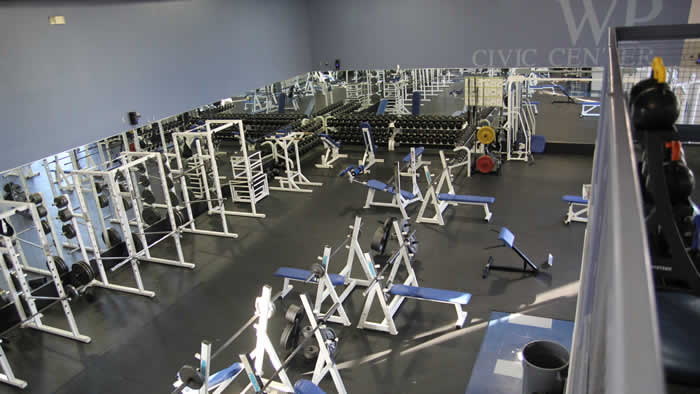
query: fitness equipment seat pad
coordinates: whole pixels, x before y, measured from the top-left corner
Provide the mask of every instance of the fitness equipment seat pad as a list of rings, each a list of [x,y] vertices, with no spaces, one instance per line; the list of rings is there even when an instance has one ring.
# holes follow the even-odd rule
[[[504,244],[510,248],[513,248],[515,236],[510,230],[504,227],[500,230],[500,232],[498,238],[500,240],[504,242]]]
[[[462,195],[450,194],[444,193],[438,194],[438,199],[442,201],[453,201],[457,202],[478,203],[495,203],[495,197],[484,196]]]
[[[472,294],[455,291],[431,288],[410,286],[398,284],[390,287],[390,294],[395,295],[438,301],[449,303],[465,305],[470,301],[471,295]]]
[[[418,147],[416,148],[415,149],[415,154],[416,158],[422,155],[425,149],[424,147]],[[403,162],[407,163],[410,162],[411,158],[410,152],[408,155],[407,155],[403,158]]]
[[[307,270],[300,269],[288,267],[280,267],[274,274],[275,276],[297,280],[302,281],[306,281],[311,275],[311,271]],[[330,282],[335,286],[341,285],[345,283],[345,277],[341,275],[335,274],[329,274]],[[314,283],[317,281],[314,277],[309,281]]]
[[[294,394],[326,394],[326,392],[321,389],[315,384],[311,381],[302,379],[296,382],[294,386]]]
[[[562,198],[563,201],[570,203],[584,204],[588,204],[588,201],[579,196],[569,195],[564,195]]]
[[[324,133],[320,133],[319,136],[320,137],[326,140],[336,147],[338,147],[338,149],[341,145],[341,143],[333,139],[328,135]]]
[[[367,181],[366,186],[375,190],[384,191],[389,193],[394,194],[394,187],[389,187],[384,183],[377,180],[371,179]],[[416,196],[412,193],[405,190],[401,190],[401,196],[407,199],[414,199]]]

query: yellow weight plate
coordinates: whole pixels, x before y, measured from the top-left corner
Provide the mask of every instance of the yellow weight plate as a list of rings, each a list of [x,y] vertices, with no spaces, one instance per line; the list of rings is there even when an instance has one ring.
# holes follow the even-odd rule
[[[477,139],[483,144],[487,145],[492,143],[495,139],[495,132],[493,128],[489,126],[482,126],[484,127],[479,128],[477,132]]]

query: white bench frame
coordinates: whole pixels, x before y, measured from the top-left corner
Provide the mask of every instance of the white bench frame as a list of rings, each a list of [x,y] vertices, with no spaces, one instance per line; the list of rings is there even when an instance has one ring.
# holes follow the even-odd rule
[[[443,151],[439,151],[440,159],[443,167],[441,175],[438,182],[437,187],[434,187],[431,178],[429,169],[424,167],[426,177],[429,187],[422,204],[416,219],[416,223],[422,223],[437,224],[443,226],[445,223],[442,215],[444,211],[448,206],[469,205],[481,206],[484,210],[485,215],[484,220],[488,223],[493,215],[487,203],[452,201],[447,201],[439,200],[438,197],[443,187],[447,186],[447,194],[456,195],[454,187],[452,183],[452,176],[447,165]],[[432,217],[426,217],[425,212],[429,204],[433,206],[435,213]]]
[[[338,303],[339,305],[334,314],[328,317],[327,321],[342,324],[346,326],[352,325],[342,303],[349,294],[349,292],[344,292],[342,298],[337,293],[328,273],[329,264],[330,260],[331,248],[325,245],[322,259],[322,264],[326,269],[323,275],[314,282],[309,282],[317,284],[316,298],[313,311],[316,317],[321,317],[325,315],[325,312],[321,312],[321,308],[324,301],[329,297],[334,303]],[[300,280],[294,278],[284,277],[284,283],[282,292],[280,296],[283,299],[293,288],[291,280],[305,282]]]
[[[582,187],[582,198],[589,202],[586,204],[572,202],[568,202],[568,208],[566,217],[564,221],[565,224],[569,224],[571,222],[577,222],[588,223],[588,214],[590,202],[591,190],[591,184],[584,184]]]
[[[400,162],[396,162],[394,181],[394,185],[386,185],[394,187],[394,193],[392,193],[392,198],[390,202],[380,202],[374,201],[375,194],[378,190],[365,185],[368,189],[368,191],[364,207],[366,209],[373,207],[386,207],[399,208],[404,219],[410,219],[405,209],[409,205],[423,199],[422,195],[418,189],[418,194],[412,193],[415,197],[412,199],[407,199],[401,195],[400,168]],[[415,176],[413,179],[413,184],[414,190],[418,188]],[[387,193],[385,190],[381,192]]]
[[[314,164],[316,168],[333,168],[333,163],[338,160],[342,158],[346,158],[349,156],[346,154],[340,154],[340,148],[334,144],[325,137],[321,136],[320,138],[326,149],[324,153],[321,157],[321,163]]]

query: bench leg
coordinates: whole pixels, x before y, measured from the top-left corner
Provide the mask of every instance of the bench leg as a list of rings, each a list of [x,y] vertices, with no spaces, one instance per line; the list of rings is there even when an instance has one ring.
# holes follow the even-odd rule
[[[284,281],[282,293],[280,294],[280,298],[284,298],[293,288],[293,285],[291,285],[290,280],[287,278],[285,278]]]
[[[492,216],[492,212],[490,212],[488,205],[489,204],[484,203],[483,206],[485,214],[485,217],[484,220],[489,223]]]
[[[461,305],[457,304],[454,304],[457,314],[457,318],[456,325],[458,328],[462,328],[465,324],[468,313],[462,309]]]
[[[366,209],[371,207],[372,203],[374,198],[375,190],[370,188],[369,190],[368,188],[368,192],[366,200],[364,207]]]

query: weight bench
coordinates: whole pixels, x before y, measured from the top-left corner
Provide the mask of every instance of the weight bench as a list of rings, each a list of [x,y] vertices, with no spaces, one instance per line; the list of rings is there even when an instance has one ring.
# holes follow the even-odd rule
[[[471,293],[465,293],[456,291],[439,289],[404,285],[399,284],[392,286],[389,290],[390,294],[416,299],[450,304],[454,304],[457,314],[456,326],[462,328],[466,320],[468,313],[460,307],[469,303],[471,297]]]
[[[580,117],[600,117],[600,102],[582,102],[581,105],[581,112]],[[597,108],[598,112],[595,112]]]
[[[342,142],[334,140],[332,137],[324,133],[317,134],[326,149],[324,153],[321,157],[321,163],[314,165],[318,168],[333,168],[333,163],[339,159],[348,157],[347,154],[340,154],[339,150]]]
[[[408,219],[409,217],[404,208],[413,203],[422,199],[422,195],[417,195],[406,190],[401,189],[400,184],[400,165],[397,161],[392,186],[378,180],[371,179],[366,182],[362,183],[368,188],[368,192],[364,208],[369,208],[373,206],[400,208],[403,218]],[[391,202],[377,202],[373,200],[377,191],[381,191],[389,193],[393,196]]]
[[[484,210],[485,215],[484,220],[488,223],[493,215],[488,206],[495,202],[495,198],[490,196],[481,196],[456,194],[451,180],[451,176],[443,152],[439,151],[443,169],[441,175],[436,186],[433,185],[429,169],[425,167],[426,180],[428,181],[429,187],[418,214],[416,221],[418,223],[429,223],[433,224],[444,225],[443,212],[450,205],[472,205],[481,206]],[[432,204],[435,214],[431,217],[426,217],[425,212],[429,204]],[[447,187],[447,193],[439,193],[444,187]]]
[[[492,256],[489,256],[488,262],[484,268],[482,277],[486,278],[491,270],[498,270],[512,272],[519,272],[537,274],[540,270],[538,266],[514,244],[515,236],[509,229],[502,227],[497,238],[504,243],[501,245],[487,248],[487,249],[506,246],[514,251],[522,260],[523,264],[522,268],[518,268],[509,266],[500,266],[493,264],[494,260]],[[552,266],[552,257],[550,253],[548,261],[548,266]]]
[[[333,303],[340,304],[333,315],[327,317],[327,321],[333,322],[349,326],[351,323],[342,303],[349,294],[349,292],[344,292],[341,298],[336,291],[334,287],[346,284],[346,275],[330,274],[327,271],[331,253],[331,247],[325,246],[322,258],[323,274],[319,276],[312,271],[288,267],[281,267],[273,275],[284,278],[284,282],[280,297],[283,298],[294,288],[289,281],[293,280],[317,284],[316,298],[313,311],[316,317],[322,317],[326,314],[321,311],[323,303],[329,296]]]
[[[376,158],[376,153],[377,147],[374,141],[372,132],[370,124],[367,122],[361,122],[360,127],[362,132],[365,149],[362,159],[358,162],[358,166],[362,167],[364,172],[369,172],[370,167],[372,167],[376,163],[380,163],[385,160]]]
[[[590,196],[591,190],[591,184],[584,184],[582,187],[582,196],[568,195],[563,195],[562,200],[568,204],[568,209],[564,223],[568,224],[573,221],[587,223],[588,219],[588,196]]]

